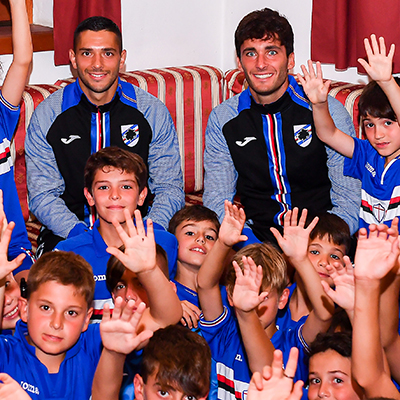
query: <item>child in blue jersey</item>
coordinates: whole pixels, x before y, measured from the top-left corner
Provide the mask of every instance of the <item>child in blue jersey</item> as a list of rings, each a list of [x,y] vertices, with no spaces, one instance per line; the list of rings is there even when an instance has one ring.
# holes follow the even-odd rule
[[[206,400],[210,384],[211,356],[209,347],[204,339],[197,334],[179,325],[172,325],[155,332],[143,352],[143,360],[138,374],[134,378],[135,396],[130,399],[143,400],[176,399],[189,399]],[[114,354],[114,358],[107,363],[100,361],[93,384],[92,400],[118,400],[119,385],[121,381],[124,355],[132,351],[132,347],[127,346],[120,354]],[[110,379],[110,371],[119,371],[119,378]]]
[[[338,263],[343,266],[345,265],[344,258],[349,252],[351,241],[349,226],[341,218],[334,214],[326,213],[320,215],[317,223],[310,233],[307,255],[310,261],[320,277],[321,281],[325,281],[330,287],[335,286],[329,274],[327,268],[332,265]],[[296,324],[300,319],[305,320],[311,311],[312,307],[304,284],[298,272],[294,272],[294,283],[289,288],[290,293],[288,302],[284,309],[278,311],[277,324],[280,329],[285,329],[292,324]]]
[[[125,209],[129,210],[129,218],[132,218],[137,207],[142,205],[147,195],[147,189],[146,184],[148,175],[146,166],[140,156],[116,147],[107,147],[91,155],[86,163],[84,176],[85,182],[84,192],[89,205],[96,208],[98,219],[94,224],[93,229],[61,242],[56,246],[56,250],[73,251],[86,259],[92,267],[96,283],[94,299],[94,310],[92,322],[100,322],[104,304],[109,304],[112,308],[113,304],[109,291],[106,286],[106,273],[107,265],[110,255],[107,251],[108,246],[119,248],[122,244],[122,239],[111,222],[115,217],[127,231],[126,218],[124,214]],[[162,246],[167,253],[171,271],[175,263],[177,251],[177,241],[173,235],[162,230],[155,230],[154,234],[156,242]]]
[[[10,150],[12,138],[20,115],[19,104],[30,72],[32,59],[32,44],[29,23],[26,8],[25,0],[10,0],[11,19],[12,25],[13,59],[3,83],[0,95],[0,188],[3,192],[4,211],[8,220],[15,222],[15,228],[13,232],[8,255],[10,260],[21,254],[27,254],[21,265],[15,270],[18,283],[21,277],[27,278],[28,270],[32,264],[32,260],[30,251],[31,247],[28,237],[20,205],[14,178],[13,162]]]
[[[393,43],[387,56],[384,39],[380,37],[378,42],[375,35],[371,35],[371,44],[368,39],[363,40],[369,62],[362,59],[358,60],[373,81],[366,86],[360,98],[358,107],[363,131],[368,140],[364,141],[350,137],[335,127],[328,110],[327,97],[330,81],[323,82],[321,66],[318,62],[316,74],[310,61],[308,62],[309,72],[303,64],[302,69],[305,77],[298,76],[309,99],[312,104],[313,116],[318,137],[330,147],[347,157],[344,167],[344,174],[360,179],[362,183],[362,189],[360,215],[360,227],[368,228],[369,224],[378,224],[383,223],[390,227],[393,218],[400,215],[400,204],[399,200],[400,189],[398,177],[400,173],[400,118],[400,90],[399,83],[392,75],[392,64],[395,47]]]
[[[302,254],[298,261],[302,275],[309,275],[307,285],[314,286],[310,299],[314,303],[314,308],[306,322],[290,329],[277,331],[275,321],[279,309],[285,306],[288,298],[286,264],[279,252],[273,246],[266,244],[256,244],[244,247],[235,255],[233,267],[229,270],[227,278],[227,291],[236,312],[236,319],[230,309],[223,306],[219,284],[219,280],[222,274],[224,260],[233,245],[247,238],[241,234],[245,219],[245,212],[225,201],[225,216],[220,229],[219,238],[200,269],[198,277],[198,291],[203,313],[200,323],[202,333],[211,347],[212,357],[216,360],[219,388],[219,398],[226,398],[235,392],[237,399],[245,396],[252,371],[261,371],[264,365],[272,365],[274,347],[284,351],[284,362],[288,357],[290,348],[294,346],[300,348],[301,354],[296,379],[304,378],[306,371],[304,358],[307,345],[320,332],[328,329],[333,309],[333,304],[323,291],[318,275],[307,258],[307,254]],[[291,245],[295,247],[300,231],[306,231],[299,237],[308,244],[309,231],[315,225],[315,221],[304,230],[305,214],[297,226],[297,210],[286,223],[296,232]],[[332,310],[325,308],[324,304],[331,305]]]
[[[99,330],[99,325],[88,326],[91,314],[95,283],[91,266],[81,257],[71,252],[58,252],[46,253],[30,270],[27,286],[27,297],[21,310],[21,321],[17,322],[15,335],[11,337],[0,337],[0,369],[19,382],[33,399],[58,398],[89,399],[94,372],[100,357],[102,340],[105,348],[106,357],[120,350],[118,346],[137,338],[137,331],[140,338],[146,341],[165,318],[172,323],[178,322],[181,316],[180,303],[167,280],[156,264],[155,245],[152,223],[148,221],[146,233],[139,211],[136,211],[136,227],[130,217],[129,211],[125,210],[128,234],[126,233],[117,220],[112,220],[125,248],[124,254],[116,248],[108,248],[109,252],[118,258],[131,271],[142,276],[141,281],[144,287],[156,288],[160,297],[155,303],[168,303],[168,308],[154,307],[153,316],[146,315],[144,303],[137,306],[133,300],[128,301],[126,308],[121,305],[127,303],[121,298],[116,299],[113,318],[110,319],[109,306],[105,305],[105,319]],[[6,258],[6,250],[10,233],[7,227],[6,234],[0,243],[0,270],[6,273],[15,266],[15,262],[8,262]],[[136,348],[139,343],[133,341]]]
[[[176,286],[177,294],[181,302],[183,309],[182,325],[186,326],[192,329],[198,329],[198,322],[201,312],[197,292],[197,274],[206,256],[213,246],[218,236],[220,225],[217,214],[208,208],[201,205],[186,206],[174,214],[169,223],[168,231],[176,236],[178,243],[178,251],[176,275],[172,281]]]

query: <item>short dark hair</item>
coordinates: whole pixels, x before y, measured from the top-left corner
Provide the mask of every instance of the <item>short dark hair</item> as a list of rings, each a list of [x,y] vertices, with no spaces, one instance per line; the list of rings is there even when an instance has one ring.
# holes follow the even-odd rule
[[[234,255],[233,260],[237,262],[240,268],[243,270],[243,265],[242,256],[251,257],[256,265],[261,265],[263,274],[262,283],[260,291],[276,289],[279,296],[282,294],[288,283],[287,274],[287,265],[281,253],[270,243],[256,243],[245,246]],[[232,296],[234,287],[236,280],[236,275],[232,264],[231,264],[227,273],[226,282],[227,293]]]
[[[351,358],[352,344],[352,340],[351,333],[347,332],[336,332],[332,333],[322,333],[318,334],[315,340],[311,343],[309,356],[310,358],[318,353],[322,353],[328,350],[333,350],[342,356],[347,358]]]
[[[115,146],[104,148],[91,155],[87,160],[84,171],[84,183],[89,192],[92,193],[92,187],[95,175],[98,170],[102,170],[106,167],[113,167],[127,173],[131,173],[135,174],[140,193],[146,186],[147,180],[147,168],[142,158],[138,155],[117,147]]]
[[[168,231],[174,235],[177,227],[184,221],[191,220],[197,222],[205,221],[209,221],[213,223],[218,233],[220,227],[220,223],[218,219],[218,215],[210,209],[202,205],[188,205],[183,208],[175,213],[171,219],[169,223]]]
[[[209,391],[210,384],[211,364],[211,351],[205,339],[196,333],[188,329],[178,325],[172,325],[162,329],[157,330],[144,349],[140,375],[145,383],[146,383],[149,376],[155,373],[157,381],[161,386],[166,388],[171,387],[195,398],[205,397]]]
[[[344,244],[346,255],[350,251],[351,239],[350,230],[348,225],[343,219],[336,215],[331,213],[326,212],[318,215],[319,219],[318,222],[310,234],[310,240],[313,240],[317,238],[322,239],[327,235],[329,240],[335,244],[340,246]]]
[[[88,308],[91,307],[94,295],[95,281],[94,281],[92,268],[84,258],[72,252],[60,251],[46,253],[40,257],[36,263],[31,266],[29,273],[27,283],[27,300],[43,284],[50,281],[54,281],[65,286],[72,285],[76,288],[77,292],[83,296],[87,302]]]
[[[393,121],[397,121],[396,115],[387,97],[379,85],[374,81],[372,81],[367,84],[363,90],[359,100],[358,106],[360,123],[369,115],[370,116],[378,118],[384,118],[389,119]],[[395,79],[396,83],[400,86],[400,78],[396,77]],[[364,131],[362,124],[361,125]]]
[[[86,19],[80,23],[77,27],[74,32],[74,43],[73,41],[74,51],[77,51],[77,46],[79,35],[83,32],[88,30],[96,32],[105,30],[111,32],[115,34],[117,38],[120,54],[122,51],[122,35],[120,30],[118,26],[110,19],[105,17],[99,16],[93,16]]]
[[[292,28],[288,20],[277,12],[268,8],[254,11],[245,16],[240,22],[235,32],[235,46],[237,55],[239,59],[241,58],[240,49],[245,40],[250,39],[264,39],[269,40],[275,38],[279,40],[286,50],[286,55],[289,56],[294,50],[294,36]]]
[[[113,255],[109,259],[107,263],[106,278],[106,286],[110,293],[112,293],[118,283],[121,279],[125,271],[126,267],[122,264],[120,260]],[[167,270],[160,268],[166,277],[168,280],[169,278],[168,263],[168,259],[166,251],[162,247],[162,246],[156,243],[156,254],[161,256],[166,260]],[[123,252],[125,251],[125,246],[123,245],[118,248]]]

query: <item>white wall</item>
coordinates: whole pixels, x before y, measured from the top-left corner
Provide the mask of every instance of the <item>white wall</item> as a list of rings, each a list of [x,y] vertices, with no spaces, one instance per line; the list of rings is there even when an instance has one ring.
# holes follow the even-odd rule
[[[126,70],[201,64],[209,64],[220,68],[225,71],[236,67],[233,34],[240,19],[249,12],[266,6],[265,0],[204,0],[200,1],[174,0],[122,0],[122,22],[124,45],[128,52]],[[268,0],[268,7],[278,10],[288,18],[292,25],[295,33],[295,45],[296,65],[294,72],[300,72],[300,65],[305,63],[310,56],[310,37],[312,0]],[[30,83],[54,83],[57,79],[71,76],[69,66],[54,67],[53,52],[34,53],[34,64]],[[34,0],[34,23],[52,26],[52,0]],[[344,72],[335,71],[333,65],[323,65],[324,76],[331,79],[353,82],[366,82],[366,76],[358,75],[354,67]],[[6,71],[11,61],[11,56],[0,56],[4,71]]]

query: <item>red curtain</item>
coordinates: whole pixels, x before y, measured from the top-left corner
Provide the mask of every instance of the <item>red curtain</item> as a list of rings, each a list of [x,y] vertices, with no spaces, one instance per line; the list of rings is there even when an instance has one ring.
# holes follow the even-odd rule
[[[54,0],[53,11],[53,19],[54,27],[53,31],[54,37],[55,65],[69,65],[68,51],[73,47],[73,33],[78,24],[85,19],[91,16],[104,16],[109,18],[115,22],[121,28],[121,0]]]
[[[366,73],[357,61],[358,58],[366,56],[364,46],[363,39],[373,34],[384,37],[388,50],[391,43],[395,43],[397,47],[394,60],[393,74],[400,72],[400,2],[396,0],[313,0],[311,43],[311,59],[318,62],[334,64],[338,70],[344,70],[350,67],[357,67],[359,72]]]

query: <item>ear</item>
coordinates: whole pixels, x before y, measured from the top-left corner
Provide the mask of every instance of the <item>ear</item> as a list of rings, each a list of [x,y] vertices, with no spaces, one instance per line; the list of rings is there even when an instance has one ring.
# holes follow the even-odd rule
[[[69,49],[69,57],[71,64],[74,69],[77,69],[76,58],[75,53],[73,49]]]
[[[27,299],[20,297],[20,316],[22,321],[26,323],[27,323],[28,314],[27,307]]]
[[[121,53],[120,65],[119,66],[119,71],[122,72],[125,64],[126,58],[126,54],[127,56],[126,50],[123,50]]]
[[[242,72],[244,72],[241,62],[240,58],[238,57],[237,56],[237,61],[238,69]]]
[[[288,64],[287,69],[290,70],[294,68],[295,64],[295,58],[294,53],[293,51],[290,55],[289,53],[288,60]]]
[[[91,317],[93,313],[93,307],[90,307],[87,312],[85,319],[84,324],[82,328],[82,332],[86,331],[88,327],[90,320]]]
[[[95,204],[95,203],[94,199],[92,195],[86,187],[84,189],[84,194],[86,198],[89,205],[90,206],[94,206]]]
[[[282,293],[282,294],[279,299],[278,303],[278,307],[279,309],[283,309],[286,305],[288,301],[290,292],[288,288],[285,288]]]
[[[135,400],[144,400],[144,393],[143,395],[144,387],[144,383],[142,377],[138,374],[136,374],[133,381],[134,387]]]
[[[139,195],[138,203],[137,204],[138,206],[142,206],[144,202],[148,192],[148,190],[146,186],[141,192]]]
[[[232,307],[234,306],[233,303],[232,297],[227,293],[227,299],[230,306]]]

